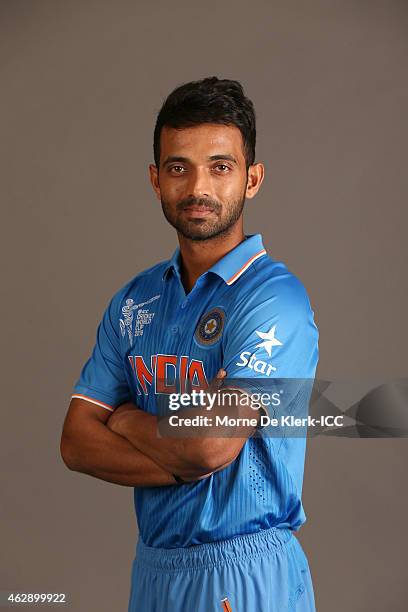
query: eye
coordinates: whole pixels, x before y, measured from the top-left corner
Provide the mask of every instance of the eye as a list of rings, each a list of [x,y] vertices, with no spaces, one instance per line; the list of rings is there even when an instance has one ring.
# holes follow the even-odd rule
[[[231,170],[231,168],[225,164],[221,163],[220,163],[215,166],[215,168],[216,170],[221,173],[226,173]]]
[[[170,169],[171,172],[177,174],[182,174],[185,170],[185,168],[183,166],[179,165],[174,165],[176,166],[172,166]]]

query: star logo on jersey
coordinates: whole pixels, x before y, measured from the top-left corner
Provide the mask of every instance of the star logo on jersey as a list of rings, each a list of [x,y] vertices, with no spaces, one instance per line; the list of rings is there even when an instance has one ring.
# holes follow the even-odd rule
[[[249,351],[243,351],[240,355],[240,360],[235,364],[240,367],[247,367],[255,372],[270,377],[278,369],[273,365],[261,359],[257,359],[256,350],[252,353]],[[261,338],[262,342],[256,345],[255,349],[260,348],[264,348],[270,358],[272,354],[272,348],[275,346],[283,346],[283,343],[275,337],[276,328],[276,324],[271,327],[271,329],[267,332],[256,331],[256,334]]]
[[[264,341],[256,345],[256,348],[264,348],[267,353],[269,357],[271,357],[272,351],[273,346],[283,346],[282,342],[275,337],[276,325],[275,323],[267,333],[258,331],[255,333]]]

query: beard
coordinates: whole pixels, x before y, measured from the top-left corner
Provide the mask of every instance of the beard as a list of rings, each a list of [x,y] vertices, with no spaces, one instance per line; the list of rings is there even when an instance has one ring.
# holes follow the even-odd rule
[[[212,239],[229,233],[229,231],[238,220],[242,213],[245,201],[245,193],[240,199],[229,202],[224,206],[217,201],[209,198],[199,198],[189,197],[177,203],[175,210],[163,199],[161,201],[163,213],[167,221],[185,238],[196,241],[203,241]],[[211,213],[210,218],[195,218],[189,219],[185,217],[184,209],[191,206],[204,209],[211,209]],[[223,208],[225,211],[223,215]]]

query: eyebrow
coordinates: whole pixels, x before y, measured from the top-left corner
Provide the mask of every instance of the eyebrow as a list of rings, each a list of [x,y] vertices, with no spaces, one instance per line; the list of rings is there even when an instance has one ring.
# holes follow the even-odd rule
[[[236,160],[232,155],[228,154],[217,154],[207,157],[208,161],[219,161],[223,160],[230,161],[237,164]],[[165,159],[163,163],[163,167],[164,167],[171,163],[176,162],[190,163],[191,161],[189,158],[181,156],[170,156]]]

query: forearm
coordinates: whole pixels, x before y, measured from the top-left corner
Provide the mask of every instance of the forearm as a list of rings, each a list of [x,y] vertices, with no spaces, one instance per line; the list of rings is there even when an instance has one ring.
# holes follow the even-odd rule
[[[132,446],[147,456],[165,471],[178,474],[186,479],[191,479],[203,477],[211,471],[201,464],[197,455],[197,443],[195,453],[191,453],[191,439],[168,437],[164,438],[159,435],[156,417],[138,409],[133,404],[126,404],[129,408],[125,415],[121,414],[120,419],[115,418],[115,414],[107,423],[108,427],[112,426],[115,432],[128,441]]]
[[[67,431],[63,437],[61,443],[61,453],[66,464],[72,470],[84,473],[109,482],[125,486],[148,487],[174,485],[175,481],[173,476],[124,438],[108,429],[105,424],[96,421],[85,425],[80,432],[75,431],[75,435]]]
[[[152,459],[165,470],[189,478],[198,477],[210,472],[218,471],[233,461],[239,453],[249,436],[253,434],[255,427],[237,427],[233,432],[231,427],[195,427],[175,428],[168,424],[168,418],[161,419],[159,427],[157,417],[140,410],[131,403],[121,406],[121,413],[112,417],[108,422],[108,426],[131,442],[137,448]],[[231,416],[250,417],[256,420],[258,416],[253,409],[234,406],[228,408],[215,406],[212,412],[213,422],[216,414],[227,414]],[[187,411],[186,415],[193,417],[204,413],[202,409]],[[175,432],[180,436],[175,438]]]

